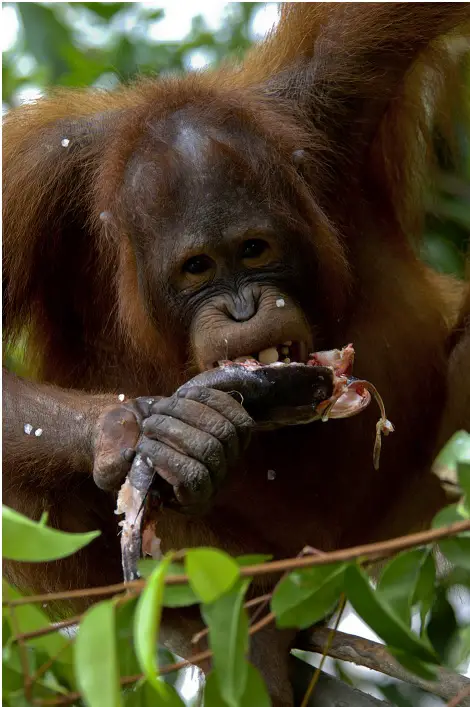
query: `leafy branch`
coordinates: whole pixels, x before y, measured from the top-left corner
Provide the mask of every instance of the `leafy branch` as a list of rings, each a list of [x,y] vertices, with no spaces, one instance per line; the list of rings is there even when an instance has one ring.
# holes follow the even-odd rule
[[[207,707],[269,706],[270,702],[262,677],[247,659],[250,637],[275,623],[279,628],[308,629],[310,633],[307,649],[324,656],[314,673],[301,662],[304,682],[301,701],[305,707],[316,688],[332,705],[340,691],[348,703],[362,707],[376,700],[321,672],[326,656],[362,665],[451,701],[452,705],[468,704],[469,680],[457,672],[470,655],[470,627],[459,627],[445,596],[448,588],[460,583],[470,586],[470,435],[460,435],[438,459],[438,466],[459,490],[460,501],[443,509],[435,518],[431,529],[386,541],[326,552],[307,546],[296,558],[274,561],[263,555],[232,557],[218,549],[202,547],[167,553],[161,561],[141,560],[138,567],[142,578],[133,583],[25,597],[6,584],[4,623],[4,670],[10,685],[5,704],[11,707],[19,697],[38,707],[84,703],[89,707],[123,707],[154,705],[157,694],[170,707],[182,707],[183,703],[172,683],[172,676],[184,667],[210,663],[211,669],[205,680],[204,697]],[[3,507],[4,556],[23,562],[52,560],[69,555],[92,541],[97,534],[67,534],[46,526],[44,518],[37,523]],[[193,635],[193,646],[206,637],[209,645],[187,660],[156,658],[162,609],[199,605],[205,628]],[[82,615],[69,617],[53,625],[38,605],[78,598],[99,599]],[[381,645],[338,632],[339,621],[346,601],[386,645]],[[259,596],[247,595],[253,577],[273,575],[272,590]],[[438,549],[454,565],[454,572],[442,579],[436,572],[434,549]],[[444,608],[446,623],[451,629],[454,657],[445,652],[443,626],[438,613]],[[364,569],[386,558],[387,562],[379,568],[377,582],[373,584]],[[63,635],[63,630],[74,625],[79,629],[73,642]],[[336,621],[331,630],[323,626],[335,613]]]
[[[328,656],[346,662],[351,662],[408,683],[444,699],[449,700],[455,696],[460,695],[460,706],[470,705],[470,700],[465,701],[464,691],[470,692],[470,679],[442,667],[436,668],[436,680],[431,681],[423,679],[407,670],[394,659],[383,644],[339,631],[335,631],[328,646]],[[307,644],[303,646],[305,650],[323,654],[325,645],[331,635],[331,630],[321,627],[315,627],[309,634]]]
[[[247,566],[240,569],[240,577],[254,577],[273,573],[286,572],[339,562],[345,562],[360,558],[367,560],[377,561],[399,551],[434,543],[445,538],[454,536],[470,530],[470,518],[453,522],[448,526],[419,532],[385,541],[356,546],[342,550],[338,550],[288,559],[268,562]],[[12,601],[3,601],[4,605],[14,606],[37,603],[49,603],[71,599],[95,597],[110,595],[125,591],[139,594],[146,585],[146,580],[136,580],[126,584],[122,583],[86,589],[81,589],[22,597]],[[165,584],[169,586],[188,584],[189,578],[184,574],[165,576]]]

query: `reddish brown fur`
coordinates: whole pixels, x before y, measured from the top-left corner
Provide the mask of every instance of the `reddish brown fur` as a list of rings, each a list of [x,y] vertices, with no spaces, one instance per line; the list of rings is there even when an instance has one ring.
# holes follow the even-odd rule
[[[421,195],[431,153],[431,120],[445,122],[445,108],[460,95],[451,81],[454,62],[441,37],[450,32],[469,38],[469,4],[465,3],[287,3],[278,29],[263,45],[252,50],[241,68],[228,67],[179,79],[144,80],[110,94],[72,90],[9,113],[4,126],[4,311],[6,336],[10,341],[27,325],[30,331],[29,356],[43,381],[88,392],[170,395],[187,374],[185,346],[162,320],[157,331],[138,286],[136,257],[123,215],[125,168],[137,150],[145,149],[147,129],[162,130],[175,112],[189,105],[195,121],[209,121],[210,126],[233,126],[232,147],[269,193],[274,208],[282,208],[280,194],[291,194],[291,222],[307,224],[300,237],[322,264],[319,286],[326,319],[314,334],[321,346],[340,346],[353,341],[357,354],[356,374],[370,379],[381,392],[397,432],[384,442],[380,473],[373,472],[371,456],[376,412],[371,410],[358,418],[286,431],[267,442],[256,440],[207,519],[193,520],[165,510],[158,526],[166,548],[211,543],[235,552],[270,551],[279,556],[294,555],[306,544],[328,549],[404,532],[427,521],[443,499],[428,472],[446,398],[447,339],[462,288],[453,281],[433,276],[415,256],[409,236],[419,236],[422,214]],[[36,518],[44,506],[56,507],[62,474],[51,480],[47,501],[25,491],[43,475],[45,461],[24,463],[17,442],[6,447],[6,502]],[[54,564],[47,571],[8,569],[11,577],[38,590],[101,583],[115,572],[101,573],[97,550],[84,573],[82,560]],[[171,206],[171,182],[176,166],[171,153],[154,160],[160,166],[159,215]],[[59,525],[96,527],[96,517],[84,518],[62,492]],[[461,406],[458,419],[448,410],[444,437],[465,421]],[[100,500],[87,471],[87,485],[79,485],[82,496]],[[306,150],[300,177],[292,162],[293,151]],[[110,515],[101,525],[113,543],[115,519]],[[268,467],[278,471],[276,483],[265,484]],[[425,83],[431,109],[428,116],[422,103]],[[137,196],[145,204],[155,196],[142,190]],[[110,211],[113,220],[103,225],[99,214]],[[421,501],[406,506],[418,487]],[[63,136],[72,140],[68,150],[59,146]]]

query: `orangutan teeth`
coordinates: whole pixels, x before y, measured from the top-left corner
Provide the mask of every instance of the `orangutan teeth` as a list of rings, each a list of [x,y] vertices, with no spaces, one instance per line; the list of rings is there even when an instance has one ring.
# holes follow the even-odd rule
[[[268,365],[277,362],[279,359],[279,355],[277,350],[275,347],[271,347],[264,350],[260,351],[258,355],[258,359],[260,363]]]

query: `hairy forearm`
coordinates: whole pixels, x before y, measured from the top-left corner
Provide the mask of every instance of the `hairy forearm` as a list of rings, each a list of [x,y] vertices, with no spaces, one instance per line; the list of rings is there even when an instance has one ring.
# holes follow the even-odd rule
[[[3,457],[5,490],[27,484],[58,483],[69,473],[91,474],[93,467],[94,430],[98,416],[105,406],[113,400],[115,396],[93,395],[30,382],[22,379],[3,369]]]

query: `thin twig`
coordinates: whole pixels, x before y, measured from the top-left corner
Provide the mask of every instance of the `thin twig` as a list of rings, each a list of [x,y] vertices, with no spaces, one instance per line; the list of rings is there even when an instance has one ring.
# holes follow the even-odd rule
[[[33,683],[40,679],[41,676],[51,668],[54,663],[65,650],[73,644],[69,643],[64,643],[56,654],[50,657],[45,663],[41,665],[31,677],[31,682]]]
[[[183,659],[170,665],[162,666],[159,671],[160,675],[165,675],[189,666],[197,665],[212,657],[213,654],[211,650],[205,650],[191,657],[190,660]],[[52,707],[58,705],[64,706],[72,704],[81,698],[81,693],[75,692],[66,695],[48,699],[38,699],[33,702],[40,707]],[[249,632],[251,636],[262,629],[274,620],[275,615],[271,613],[249,628]],[[144,677],[143,673],[131,676],[127,676],[120,679],[120,685],[124,686],[136,683]]]
[[[468,701],[464,699],[470,695],[470,686],[468,686],[460,692],[453,698],[447,703],[447,707],[453,707],[464,706]]]
[[[256,565],[240,567],[240,577],[253,577],[273,573],[278,573],[315,566],[350,561],[358,558],[377,559],[392,553],[418,546],[433,543],[445,538],[470,530],[470,519],[466,519],[444,527],[424,531],[380,542],[361,545],[345,549],[330,551],[323,554],[268,562]],[[69,599],[108,595],[126,591],[141,592],[146,583],[144,579],[136,581],[88,589],[81,589],[21,598],[11,601],[4,601],[3,604],[15,606],[31,603],[47,603]],[[165,584],[169,586],[188,584],[188,575],[168,575],[165,579]]]
[[[24,695],[27,701],[31,701],[32,693],[32,686],[31,677],[29,671],[29,662],[26,643],[22,640],[18,640],[18,645],[19,655],[23,677],[24,687]],[[15,609],[10,603],[8,607],[11,619],[11,623],[15,634],[20,634],[18,618]],[[8,587],[5,587],[5,593],[9,593]]]
[[[31,640],[57,631],[80,623],[84,615],[85,614],[80,614],[67,619],[52,623],[39,629],[29,632],[21,633],[13,637],[17,641],[20,639],[27,640]],[[135,597],[137,594],[132,592],[126,593],[128,594],[118,596],[115,600],[115,605],[118,606],[123,604]]]
[[[436,681],[425,680],[408,671],[390,655],[384,645],[364,638],[335,631],[328,653],[330,657],[340,660],[351,662],[408,683],[446,700],[458,695],[460,700],[464,699],[470,692],[463,694],[463,690],[470,690],[470,680],[464,676],[442,667],[432,666],[436,671]],[[308,645],[303,644],[301,649],[314,652],[323,653],[325,644],[329,634],[329,628],[318,627],[311,630],[308,637]],[[470,705],[470,700],[455,704]]]
[[[272,592],[259,596],[249,600],[244,603],[244,608],[247,609],[260,604],[264,604],[265,602],[270,600],[272,596]],[[198,643],[201,639],[207,635],[209,631],[207,627],[196,633],[192,636],[191,643],[194,644]]]
[[[79,623],[83,616],[84,615],[78,615],[69,619],[54,623],[36,630],[28,632],[20,633],[14,636],[14,640],[19,642],[21,640],[25,641],[35,639],[74,625]]]
[[[259,631],[263,628],[271,623],[275,620],[275,613],[271,612],[257,622],[253,624],[249,627],[249,634],[252,635]]]
[[[26,604],[49,603],[71,599],[103,596],[125,592],[131,589],[140,592],[145,585],[145,580],[139,580],[129,583],[120,583],[106,586],[83,589],[69,590],[61,592],[38,595],[26,596],[12,601],[4,600],[2,605],[16,606]]]
[[[325,661],[329,654],[330,649],[343,614],[346,604],[346,598],[343,593],[340,600],[338,613],[333,627],[329,631],[326,642],[323,649],[320,662],[314,673],[304,696],[300,707],[307,707],[311,696],[317,684],[323,668]]]
[[[260,616],[272,597],[273,592],[271,592],[255,611],[250,619],[250,623],[255,623],[259,616]],[[310,546],[305,546],[297,556],[298,557],[302,557],[306,555],[318,555],[325,554],[319,550]],[[287,576],[288,572],[286,571],[282,576],[279,582]]]

